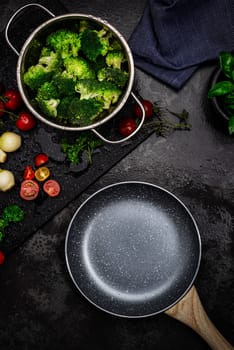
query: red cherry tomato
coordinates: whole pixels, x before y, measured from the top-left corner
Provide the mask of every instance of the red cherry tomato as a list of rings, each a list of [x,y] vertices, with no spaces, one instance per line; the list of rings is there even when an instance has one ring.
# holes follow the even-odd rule
[[[126,137],[133,133],[134,130],[136,130],[137,126],[136,122],[133,118],[129,117],[125,117],[127,118],[123,118],[119,123],[118,128],[120,134]]]
[[[55,197],[59,195],[61,189],[59,183],[55,180],[50,179],[45,182],[43,186],[43,190],[51,197]]]
[[[4,102],[0,100],[0,117],[4,115],[5,113],[5,106]]]
[[[5,258],[4,254],[0,249],[0,264],[1,266],[4,262]]]
[[[139,101],[142,103],[142,104],[145,111],[145,117],[148,118],[152,117],[153,113],[153,103],[151,101],[144,99]],[[142,116],[142,111],[139,104],[137,103],[135,103],[133,107],[134,114],[136,117],[141,118]]]
[[[49,158],[48,157],[45,153],[41,153],[37,154],[34,158],[34,163],[36,167],[39,167],[44,164],[48,162]]]
[[[24,111],[20,113],[19,112],[19,116],[17,120],[16,121],[16,125],[19,130],[26,131],[30,130],[34,128],[36,124],[36,120],[35,119],[30,113]]]
[[[5,108],[10,110],[14,111],[20,108],[23,103],[23,101],[20,94],[17,90],[12,89],[8,89],[3,93],[3,97],[5,101]]]
[[[25,199],[26,200],[34,200],[38,196],[40,188],[37,182],[33,180],[25,180],[21,183],[20,194],[21,198]]]
[[[32,167],[28,165],[27,165],[24,170],[23,176],[24,180],[31,180],[35,177],[35,173]]]

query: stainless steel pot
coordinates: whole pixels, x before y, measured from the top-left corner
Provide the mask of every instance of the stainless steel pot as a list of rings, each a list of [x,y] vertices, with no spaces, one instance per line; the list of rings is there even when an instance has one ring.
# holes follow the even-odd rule
[[[5,37],[8,44],[15,53],[19,56],[18,59],[16,73],[18,87],[24,102],[27,107],[33,114],[37,118],[44,123],[58,129],[72,131],[78,131],[91,130],[100,138],[105,142],[112,143],[118,143],[123,142],[134,136],[140,129],[145,119],[145,112],[143,106],[140,101],[132,91],[134,79],[134,64],[131,51],[126,41],[116,28],[115,28],[105,20],[88,14],[81,14],[73,13],[56,16],[44,6],[36,3],[30,3],[18,9],[9,20],[5,29]],[[50,120],[32,105],[29,92],[22,79],[24,73],[27,68],[30,57],[33,44],[36,40],[40,41],[52,32],[62,27],[70,28],[76,21],[84,19],[94,22],[99,25],[107,28],[120,42],[124,50],[126,55],[129,73],[129,79],[125,89],[115,108],[101,120],[93,124],[81,127],[67,126],[62,125]],[[123,107],[128,99],[130,94],[137,103],[139,104],[142,111],[142,117],[136,130],[130,135],[119,140],[110,140],[106,138],[97,131],[96,128],[113,118]],[[27,8],[32,6],[36,6],[48,13],[52,18],[44,22],[31,33],[25,42],[19,53],[9,39],[9,34],[8,36],[9,29],[13,21],[19,13]]]

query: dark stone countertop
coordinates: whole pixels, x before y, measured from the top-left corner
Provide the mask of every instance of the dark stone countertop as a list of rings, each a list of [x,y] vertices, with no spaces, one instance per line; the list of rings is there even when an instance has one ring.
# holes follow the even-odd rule
[[[189,112],[192,127],[191,131],[176,131],[166,138],[153,134],[145,141],[67,206],[49,222],[41,228],[19,248],[10,255],[0,269],[0,345],[2,349],[15,349],[19,350],[74,349],[84,350],[97,349],[128,350],[179,349],[204,350],[210,347],[189,328],[164,314],[141,319],[128,319],[111,316],[97,309],[83,298],[73,284],[67,272],[64,250],[65,235],[71,218],[77,207],[95,191],[109,184],[129,180],[137,180],[153,183],[167,189],[180,198],[191,211],[199,227],[202,243],[202,260],[195,284],[203,304],[210,318],[220,331],[230,342],[234,344],[234,256],[233,252],[234,192],[234,175],[233,138],[227,135],[215,121],[215,115],[208,104],[206,97],[208,86],[215,64],[201,66],[180,92],[176,92],[140,71],[136,70],[141,95],[153,101],[161,101],[163,107],[179,112],[184,108]],[[61,1],[70,12],[90,12],[101,17],[105,17],[128,38],[143,11],[145,2],[139,1],[94,1],[85,2]],[[1,6],[1,31],[13,10],[30,1],[4,1]]]

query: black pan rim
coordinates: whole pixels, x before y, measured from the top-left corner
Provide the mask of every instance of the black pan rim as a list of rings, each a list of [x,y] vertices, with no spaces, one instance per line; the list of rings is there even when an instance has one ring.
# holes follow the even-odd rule
[[[71,279],[78,290],[85,299],[86,300],[98,309],[108,314],[119,317],[125,318],[136,319],[150,317],[164,312],[171,308],[179,302],[189,291],[193,285],[198,273],[200,267],[202,252],[202,247],[201,238],[198,226],[192,214],[186,205],[175,194],[161,186],[157,185],[153,183],[142,181],[133,180],[129,181],[123,181],[110,184],[103,187],[99,189],[92,194],[85,200],[81,204],[75,211],[71,220],[68,227],[65,240],[65,257],[67,269]],[[148,186],[153,187],[164,192],[175,199],[184,209],[192,221],[197,235],[198,247],[198,255],[196,268],[194,272],[190,282],[187,287],[181,295],[174,301],[165,307],[157,311],[153,311],[149,313],[143,314],[131,315],[120,313],[115,312],[108,309],[104,308],[87,296],[83,290],[79,286],[73,275],[69,265],[68,250],[67,246],[69,238],[69,233],[75,219],[82,207],[84,207],[90,200],[101,192],[105,191],[116,186],[127,185],[130,184],[135,184],[144,185]]]

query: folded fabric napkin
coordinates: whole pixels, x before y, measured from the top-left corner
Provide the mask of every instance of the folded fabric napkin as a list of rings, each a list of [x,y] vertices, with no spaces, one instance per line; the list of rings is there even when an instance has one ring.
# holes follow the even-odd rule
[[[135,66],[176,89],[180,89],[191,76],[201,63],[212,60],[218,59],[221,51],[234,51],[234,0],[148,0],[142,17],[135,29],[130,37],[128,42],[133,54]]]

